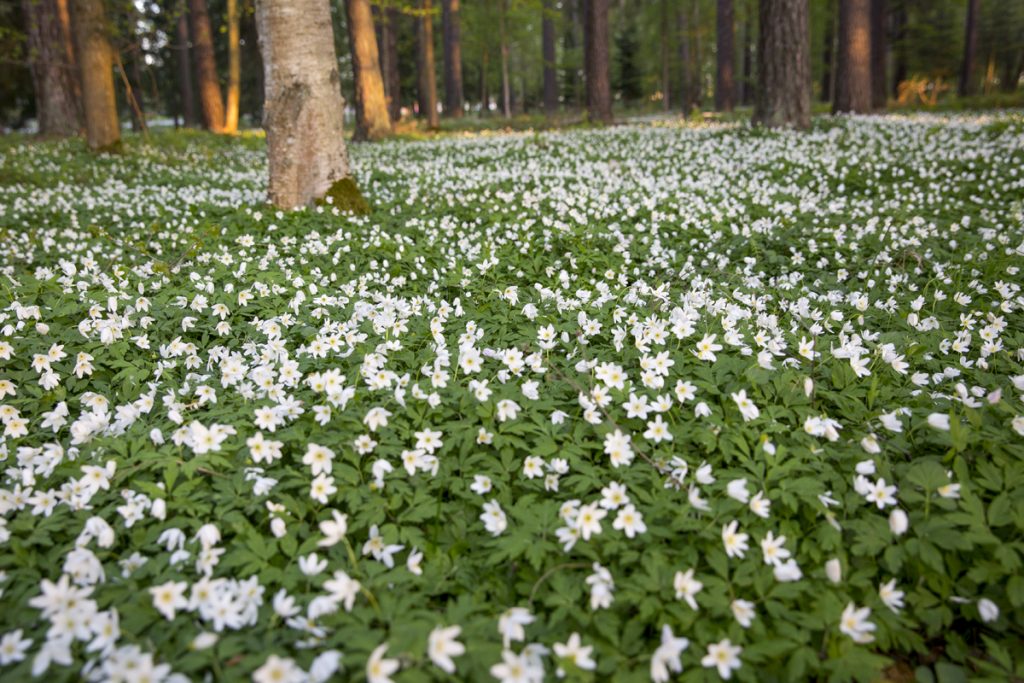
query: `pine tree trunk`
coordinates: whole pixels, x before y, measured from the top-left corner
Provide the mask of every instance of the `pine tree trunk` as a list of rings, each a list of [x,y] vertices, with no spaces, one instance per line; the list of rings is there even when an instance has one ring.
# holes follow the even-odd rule
[[[401,16],[398,9],[393,7],[379,9],[380,29],[380,42],[379,49],[382,75],[389,114],[392,122],[398,122],[401,116],[400,75],[398,61],[398,33]]]
[[[511,86],[509,76],[509,50],[506,27],[506,22],[507,0],[498,0],[499,14],[499,36],[501,65],[502,87],[502,102],[503,114],[505,118],[510,118],[512,114],[511,109],[512,105],[511,100]]]
[[[870,15],[871,0],[840,0],[838,67],[833,113],[869,113],[872,105]]]
[[[973,73],[978,40],[978,21],[980,5],[980,0],[968,0],[966,17],[964,49],[958,90],[958,94],[962,97],[974,94],[975,88]]]
[[[327,0],[256,0],[256,17],[264,71],[265,99],[263,124],[266,131],[269,167],[269,198],[276,206],[288,209],[305,205],[347,186],[354,191],[343,133],[343,102],[333,37],[331,13]]]
[[[388,111],[380,65],[372,12],[369,0],[345,0],[349,38],[353,67],[356,120],[354,140],[378,140],[391,135],[391,119]]]
[[[871,0],[871,69],[872,91],[872,107],[877,110],[884,110],[887,105],[887,93],[888,21],[888,11],[887,0]]]
[[[894,41],[895,41],[893,78],[891,92],[894,99],[898,98],[900,84],[907,79],[908,71],[907,20],[908,22],[907,11],[904,2],[898,2],[894,17]]]
[[[75,135],[81,130],[81,114],[79,110],[80,92],[78,71],[73,48],[67,0],[21,0],[27,28],[27,46],[40,134],[45,135],[70,136]]]
[[[608,16],[609,12],[609,0],[587,0],[589,8],[585,30],[589,32],[590,58],[586,71],[587,87],[589,101],[588,112],[591,121],[609,124],[613,121],[611,101],[610,73],[609,32]]]
[[[684,7],[677,10],[677,22],[678,44],[681,79],[680,94],[679,99],[683,115],[689,115],[692,105],[693,94],[692,71],[690,48],[690,36],[687,9]]]
[[[755,40],[751,8],[747,5],[744,26],[744,30],[742,76],[740,101],[742,105],[749,105],[753,102],[755,89],[754,84],[753,64],[754,60],[753,47]]]
[[[770,127],[809,128],[811,111],[810,29],[808,0],[760,0],[759,18],[758,63],[759,80],[753,122]]]
[[[211,26],[205,0],[189,0],[192,40],[201,112],[204,127],[213,132],[220,133],[224,131],[225,115],[221,89],[216,67]]]
[[[464,101],[461,44],[460,11],[460,0],[442,0],[442,19],[444,54],[445,99],[445,114],[456,119],[462,117],[464,112]]]
[[[661,71],[662,109],[667,112],[671,109],[670,46],[670,22],[668,0],[661,0],[660,7],[660,25],[659,29],[660,45]]]
[[[735,97],[734,66],[735,59],[734,40],[734,15],[733,0],[717,0],[716,30],[717,40],[717,71],[715,95],[715,106],[718,111],[729,112],[733,110]]]
[[[558,104],[557,62],[555,39],[554,14],[556,11],[553,0],[544,0],[542,10],[542,46],[543,68],[543,101],[545,114],[550,116],[557,112]]]
[[[833,85],[835,69],[835,54],[834,50],[835,36],[834,28],[835,24],[835,5],[834,0],[828,0],[824,25],[823,48],[823,66],[820,101],[825,102],[831,102],[833,95]]]
[[[195,127],[198,123],[195,101],[195,95],[192,72],[191,47],[187,5],[185,0],[180,3],[179,13],[176,23],[176,50],[179,92],[184,125],[188,127]]]
[[[692,79],[694,86],[691,96],[695,107],[699,109],[703,107],[703,99],[705,91],[705,84],[702,69],[702,51],[700,25],[700,7],[701,3],[697,0],[692,0],[692,20],[690,24],[693,34],[692,56],[693,60],[693,75]]]
[[[439,125],[439,118],[437,110],[436,73],[434,54],[433,21],[432,0],[420,0],[420,15],[417,19],[418,67],[418,92],[420,115],[426,117],[428,128],[437,129]]]
[[[109,29],[102,0],[74,0],[72,6],[74,18],[73,22],[75,46],[81,80],[83,108],[88,146],[94,151],[114,151],[120,146],[120,132],[113,78],[113,53],[108,34]]]
[[[225,133],[236,133],[238,128],[241,87],[241,60],[238,0],[227,0],[227,22],[228,56],[229,61],[224,130]]]
[[[562,40],[563,52],[562,72],[563,70],[562,92],[563,100],[566,106],[581,106],[580,70],[575,62],[575,53],[578,43],[578,28],[579,18],[578,5],[575,0],[565,0],[563,4],[564,31]]]
[[[481,65],[479,75],[479,87],[481,107],[480,114],[483,116],[489,114],[490,100],[490,95],[488,89],[488,77],[489,54],[486,42],[482,44]]]

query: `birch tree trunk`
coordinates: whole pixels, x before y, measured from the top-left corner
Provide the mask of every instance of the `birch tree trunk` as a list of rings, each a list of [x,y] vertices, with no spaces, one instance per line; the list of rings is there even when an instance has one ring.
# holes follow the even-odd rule
[[[445,114],[457,118],[462,117],[464,99],[461,48],[460,5],[459,0],[442,0],[442,20],[444,55]]]
[[[241,59],[238,0],[227,0],[228,75],[224,124],[224,133],[236,133],[238,128],[240,95],[241,89]]]
[[[108,27],[103,0],[73,0],[74,34],[83,95],[82,99],[88,147],[95,151],[114,151],[120,146],[120,128],[117,111],[113,77],[113,54],[108,33]]]
[[[335,199],[358,194],[352,179],[343,133],[343,106],[328,0],[256,0],[256,18],[264,72],[265,103],[263,124],[267,134],[269,169],[269,200],[279,207],[288,209],[307,205],[329,193]]]
[[[871,71],[870,61],[871,57],[870,13],[871,0],[840,0],[838,67],[833,113],[847,112],[860,113],[870,113],[872,102]]]
[[[211,26],[205,0],[189,0],[192,39],[199,93],[200,105],[204,126],[211,131],[217,133],[224,132],[225,116],[221,90],[216,68]]]
[[[809,128],[811,114],[810,30],[808,0],[760,0],[759,20],[758,57],[759,86],[756,91],[754,123],[772,127]]]
[[[36,104],[39,132],[44,135],[73,136],[81,130],[81,115],[79,109],[80,90],[77,69],[71,35],[70,19],[66,0],[21,0],[27,27],[28,55]]]
[[[371,8],[369,0],[346,0],[347,21],[353,64],[356,121],[355,140],[378,140],[391,135],[391,119],[388,111],[380,65],[378,49]]]

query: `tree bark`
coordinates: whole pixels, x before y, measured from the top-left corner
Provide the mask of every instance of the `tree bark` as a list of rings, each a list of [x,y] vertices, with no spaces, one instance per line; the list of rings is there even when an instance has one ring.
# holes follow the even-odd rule
[[[269,198],[276,206],[287,209],[307,205],[351,181],[349,162],[343,134],[343,102],[333,37],[331,13],[327,0],[256,0],[256,12],[259,40],[264,67],[265,100],[263,125],[266,131],[269,167]]]
[[[391,135],[391,119],[388,111],[380,65],[372,12],[369,0],[345,0],[349,39],[353,66],[356,124],[354,140],[379,140]]]
[[[224,133],[236,133],[238,128],[241,87],[241,60],[238,0],[227,0],[227,22],[228,56],[229,63],[224,126]]]
[[[125,87],[125,98],[129,107],[133,132],[147,132],[148,128],[145,119],[145,108],[143,94],[141,63],[143,59],[142,43],[137,33],[138,19],[138,11],[134,5],[130,5],[127,9],[127,21],[128,27],[127,46],[130,53],[127,68],[118,53],[117,66],[121,73],[123,83]]]
[[[205,0],[189,0],[192,42],[195,62],[200,105],[204,127],[213,132],[224,133],[225,117],[224,105],[215,60],[211,27]]]
[[[180,98],[184,125],[188,127],[194,127],[198,124],[198,120],[195,103],[195,96],[192,72],[190,38],[187,3],[183,0],[180,4],[179,13],[176,24],[176,51]]]
[[[740,91],[740,104],[747,105],[752,104],[754,97],[754,61],[753,46],[755,40],[751,8],[747,5],[744,23],[743,56],[741,84]]]
[[[715,96],[715,106],[718,111],[730,112],[734,109],[735,93],[734,70],[735,57],[734,42],[734,15],[733,0],[717,0],[716,30],[717,50],[717,70]]]
[[[488,89],[488,75],[489,55],[487,43],[485,41],[482,46],[481,65],[479,75],[479,93],[481,105],[480,114],[483,116],[489,114],[490,100],[490,95]]]
[[[962,97],[974,94],[975,90],[973,74],[978,38],[978,21],[980,6],[980,0],[968,0],[965,28],[965,39],[958,93]]]
[[[907,79],[908,68],[907,24],[908,20],[905,2],[899,2],[894,13],[894,40],[895,44],[893,78],[891,92],[894,99],[899,97],[899,85]]]
[[[693,90],[690,45],[689,24],[687,16],[687,9],[684,7],[677,10],[677,24],[679,57],[681,76],[681,83],[679,96],[682,113],[688,115],[692,106]]]
[[[68,136],[76,135],[81,129],[79,104],[81,95],[72,39],[67,0],[21,0],[26,24],[27,46],[40,134],[45,135]]]
[[[506,27],[506,22],[507,0],[498,0],[499,14],[499,36],[501,65],[502,87],[502,102],[503,114],[505,118],[510,118],[512,114],[511,109],[511,88],[509,74],[509,50]]]
[[[434,55],[433,18],[432,4],[431,0],[420,0],[419,11],[420,15],[417,19],[418,57],[417,63],[418,69],[418,92],[420,115],[426,118],[428,127],[432,129],[439,128],[439,119],[437,108],[436,71]]]
[[[111,151],[119,148],[120,132],[113,78],[113,52],[109,39],[107,18],[102,0],[73,0],[75,50],[78,60],[82,90],[82,99],[88,147],[95,151]]]
[[[384,90],[388,109],[392,122],[398,122],[401,116],[400,75],[398,61],[398,32],[401,15],[396,7],[388,7],[379,9],[380,27],[380,40],[379,51]]]
[[[555,39],[554,15],[556,11],[553,0],[544,0],[542,10],[542,46],[543,68],[543,101],[545,114],[551,116],[558,110],[557,61]]]
[[[833,0],[828,0],[826,7],[826,15],[824,23],[823,50],[823,68],[821,84],[820,102],[831,102],[833,95],[833,86],[835,71],[835,53],[834,49],[835,37],[835,15],[834,11],[835,5]]]
[[[759,15],[758,62],[759,85],[757,92],[753,122],[770,127],[786,127],[804,129],[810,128],[811,112],[810,30],[808,0],[760,0]]]
[[[870,12],[871,0],[840,0],[838,67],[833,113],[849,112],[854,113],[868,113],[872,106]]]
[[[591,121],[609,124],[613,122],[611,99],[610,75],[609,32],[608,16],[609,12],[609,0],[586,0],[589,7],[586,19],[585,32],[589,33],[590,52],[586,72],[589,117]]]
[[[887,88],[888,18],[888,5],[887,0],[871,0],[871,69],[872,91],[872,107],[877,110],[884,110],[887,105],[888,92]]]
[[[659,29],[660,45],[661,71],[662,109],[670,112],[671,104],[670,35],[670,21],[668,0],[660,0],[660,25]]]
[[[461,49],[460,6],[460,0],[442,0],[442,21],[444,52],[445,104],[445,114],[455,118],[462,118],[464,111],[464,96]]]

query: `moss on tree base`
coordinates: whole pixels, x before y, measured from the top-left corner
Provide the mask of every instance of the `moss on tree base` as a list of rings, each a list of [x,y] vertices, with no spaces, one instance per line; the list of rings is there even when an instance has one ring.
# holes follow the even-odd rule
[[[317,204],[335,206],[341,211],[358,214],[366,214],[370,213],[370,207],[358,188],[354,180],[350,177],[345,177],[335,182],[327,191],[322,199],[318,200]]]

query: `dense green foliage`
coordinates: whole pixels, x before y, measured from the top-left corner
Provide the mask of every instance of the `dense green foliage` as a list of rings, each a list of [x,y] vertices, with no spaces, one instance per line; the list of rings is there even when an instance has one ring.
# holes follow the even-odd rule
[[[338,651],[345,680],[398,680],[539,680],[563,666],[572,680],[667,681],[678,656],[684,680],[717,680],[713,648],[730,639],[717,670],[743,681],[876,680],[894,663],[925,681],[1024,677],[1024,274],[1024,119],[1008,115],[820,120],[809,134],[768,133],[741,126],[659,126],[439,139],[352,147],[353,163],[371,214],[346,217],[327,205],[287,215],[265,207],[262,140],[173,135],[127,139],[124,155],[88,157],[80,141],[0,145],[0,413],[4,425],[0,482],[0,679],[27,680],[34,666],[51,680],[171,680],[171,673],[198,680],[306,680],[329,677]]]

